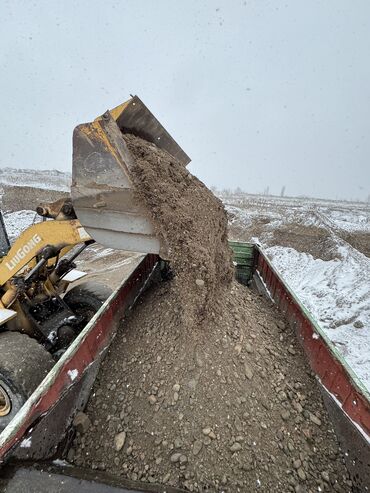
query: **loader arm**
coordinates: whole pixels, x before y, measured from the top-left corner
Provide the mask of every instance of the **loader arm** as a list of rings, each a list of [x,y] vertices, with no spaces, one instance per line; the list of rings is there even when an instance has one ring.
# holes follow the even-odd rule
[[[89,236],[78,220],[52,220],[32,225],[19,236],[5,256],[0,259],[0,286],[2,286],[16,274],[27,266],[31,268],[35,266],[36,262],[35,257],[45,246],[49,245],[54,247],[59,250],[63,250],[63,254],[76,245],[91,240]]]

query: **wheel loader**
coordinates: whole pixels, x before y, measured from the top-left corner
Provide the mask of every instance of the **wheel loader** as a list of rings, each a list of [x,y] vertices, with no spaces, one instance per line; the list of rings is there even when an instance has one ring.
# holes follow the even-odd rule
[[[93,241],[76,218],[70,199],[63,199],[51,204],[45,204],[37,208],[37,212],[45,219],[51,219],[33,225],[27,229],[10,245],[2,216],[0,216],[0,244],[1,248],[0,271],[0,431],[6,426],[54,364],[112,292],[108,287],[89,282],[73,286],[74,282],[84,276],[83,272],[77,270],[74,261],[81,252]]]
[[[130,172],[134,162],[123,137],[124,133],[131,133],[148,141],[165,150],[186,167],[190,159],[138,97],[133,95],[129,100],[90,122],[76,127],[73,136],[73,160],[71,198],[40,206],[37,211],[46,221],[32,226],[19,236],[10,249],[6,238],[0,264],[0,431],[7,425],[48,371],[110,294],[106,288],[89,283],[67,290],[69,282],[76,278],[74,260],[88,244],[94,241],[111,248],[135,252],[160,254],[161,244],[155,234],[149,211],[137,200]]]

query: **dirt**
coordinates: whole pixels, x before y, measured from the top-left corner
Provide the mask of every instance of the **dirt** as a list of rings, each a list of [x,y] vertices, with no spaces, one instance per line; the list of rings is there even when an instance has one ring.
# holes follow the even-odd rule
[[[243,224],[235,214],[229,212],[229,226],[231,239],[253,242],[256,238],[265,245],[272,246],[281,246],[293,248],[298,251],[311,254],[315,258],[319,258],[323,260],[331,260],[338,257],[338,256],[329,231],[323,227],[320,227],[313,224],[302,224],[302,219],[294,215],[288,219],[288,223],[276,224],[274,220],[261,214],[250,216],[248,224]]]
[[[366,256],[370,258],[370,233],[366,232],[352,232],[348,233],[342,233],[341,237],[346,241],[353,247],[362,253]]]
[[[133,135],[124,135],[127,145],[137,164],[131,170],[138,200],[146,205],[154,225],[156,233],[161,241],[161,256],[169,261],[175,277],[173,288],[177,296],[177,303],[181,308],[190,327],[206,316],[212,309],[223,288],[228,288],[233,274],[231,251],[228,245],[227,216],[222,202],[199,180],[169,154],[150,143]]]
[[[312,225],[308,226],[299,224],[290,224],[279,227],[273,231],[272,236],[268,244],[275,247],[275,245],[293,248],[297,251],[309,253],[315,258],[319,258],[323,260],[332,260],[338,256],[336,252],[329,232],[323,228]]]
[[[199,330],[184,330],[179,307],[173,304],[173,286],[171,281],[154,287],[147,292],[122,324],[99,373],[86,412],[92,424],[85,434],[78,433],[67,458],[79,466],[102,470],[131,479],[182,487],[190,491],[248,492],[253,491],[282,492],[349,491],[351,485],[328,417],[325,411],[315,379],[305,363],[304,357],[293,332],[284,322],[275,307],[250,289],[234,283],[226,296],[218,301],[213,314]]]
[[[78,431],[67,459],[79,466],[102,470],[133,480],[184,488],[190,491],[248,492],[257,490],[271,492],[349,491],[351,486],[333,430],[322,403],[319,390],[292,332],[285,324],[275,307],[255,292],[232,281],[232,269],[227,241],[227,219],[222,205],[203,184],[166,153],[136,137],[126,136],[129,149],[136,159],[134,178],[138,196],[151,212],[156,231],[163,243],[162,256],[169,259],[175,277],[151,287],[142,297],[123,322],[101,368],[85,412],[87,426]]]
[[[24,186],[20,186],[2,185],[3,193],[1,199],[1,207],[3,211],[12,212],[20,210],[35,210],[38,205],[42,202],[52,202],[68,195],[66,192],[53,190],[48,190],[39,188]]]

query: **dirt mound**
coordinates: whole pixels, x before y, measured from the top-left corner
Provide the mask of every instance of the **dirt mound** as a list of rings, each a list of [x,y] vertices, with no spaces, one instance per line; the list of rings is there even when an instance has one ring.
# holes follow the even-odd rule
[[[235,492],[265,491],[270,492],[348,491],[350,484],[335,437],[314,378],[306,365],[293,331],[285,325],[276,309],[252,291],[235,283],[215,308],[213,315],[199,331],[185,331],[178,314],[179,307],[173,304],[172,285],[170,281],[146,293],[124,322],[102,366],[86,410],[92,425],[86,434],[78,434],[68,458],[77,465],[103,470],[135,480],[183,487],[190,491]]]
[[[62,191],[48,190],[39,188],[24,186],[20,186],[2,185],[3,190],[3,194],[1,198],[1,207],[3,211],[8,211],[13,212],[21,210],[35,210],[38,205],[42,202],[52,202],[64,197],[68,197],[67,193]]]
[[[291,222],[287,224],[270,226],[269,219],[262,217],[252,217],[249,224],[245,226],[238,221],[234,214],[229,213],[230,223],[230,237],[236,240],[253,242],[256,238],[265,245],[272,246],[281,246],[293,248],[298,251],[311,254],[315,258],[319,258],[323,260],[331,260],[338,257],[336,249],[329,232],[325,229],[314,225],[305,225],[298,222]]]
[[[365,255],[370,258],[370,233],[366,232],[352,232],[348,233],[342,232],[341,237],[356,249]]]
[[[332,239],[329,232],[325,229],[312,225],[308,226],[300,224],[288,224],[274,230],[273,235],[269,242],[269,245],[273,246],[275,245],[289,247],[301,252],[309,253],[315,258],[319,258],[323,260],[331,260],[338,257],[338,254],[333,245]]]
[[[227,241],[227,217],[222,202],[183,166],[165,151],[146,141],[132,135],[124,135],[126,142],[131,153],[134,157],[136,164],[132,170],[132,174],[138,199],[146,205],[151,214],[157,236],[161,239],[162,245],[161,257],[169,260],[175,275],[174,289],[178,295],[178,303],[187,314],[189,325],[193,325],[197,319],[204,317],[207,311],[210,311],[221,290],[230,284],[233,273],[231,254]]]

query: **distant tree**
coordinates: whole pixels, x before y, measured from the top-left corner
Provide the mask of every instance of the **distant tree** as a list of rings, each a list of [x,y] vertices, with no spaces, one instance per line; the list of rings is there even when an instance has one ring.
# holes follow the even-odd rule
[[[270,195],[269,194],[269,187],[268,185],[265,189],[263,194],[266,196]]]
[[[216,186],[211,186],[210,188],[213,193],[216,194],[217,194],[218,191]]]
[[[285,185],[283,185],[281,191],[280,196],[283,197],[284,197],[285,193],[285,189],[286,189]]]
[[[235,189],[235,193],[239,195],[243,193],[243,191],[239,186]]]

